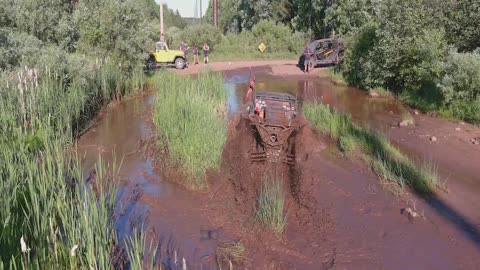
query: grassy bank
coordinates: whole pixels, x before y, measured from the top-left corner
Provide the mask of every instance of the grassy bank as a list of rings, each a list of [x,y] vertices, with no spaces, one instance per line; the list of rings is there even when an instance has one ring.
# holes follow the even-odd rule
[[[308,102],[304,104],[304,113],[307,119],[320,131],[329,135],[336,140],[340,149],[347,154],[359,152],[365,160],[369,163],[376,174],[383,180],[391,181],[402,187],[408,186],[416,192],[423,194],[429,194],[434,190],[438,182],[438,177],[435,166],[426,161],[420,162],[411,159],[404,155],[390,143],[383,134],[368,129],[360,126],[352,122],[350,116],[333,111],[329,106],[319,103]]]
[[[122,73],[116,65],[105,64],[84,61],[81,74],[65,74],[53,69],[31,70],[21,70],[1,73],[0,78],[0,225],[0,269],[112,269],[113,265],[112,259],[114,247],[118,244],[113,222],[115,198],[114,180],[118,168],[105,166],[100,160],[96,168],[96,176],[91,185],[85,185],[79,160],[72,149],[77,132],[87,124],[97,111],[113,99],[129,94],[131,90],[143,88],[143,76],[141,72],[126,74]]]
[[[160,135],[160,143],[168,149],[170,157],[182,167],[189,180],[186,184],[193,188],[200,188],[206,185],[205,177],[206,171],[210,168],[219,168],[223,147],[226,141],[226,94],[223,88],[223,79],[221,75],[205,72],[198,75],[197,79],[181,76],[169,71],[161,71],[154,76],[152,81],[157,90],[157,94],[154,109],[154,123]]]
[[[325,68],[321,74],[322,77],[327,77],[331,79],[331,81],[335,83],[336,84],[344,85],[348,85],[348,84],[343,76],[341,72],[337,72],[336,73],[335,68]]]
[[[323,77],[328,77],[334,83],[338,85],[343,85],[348,86],[349,84],[344,77],[342,72],[338,70],[334,67],[328,67],[330,68],[325,68],[322,72],[320,76]],[[393,93],[381,87],[376,87],[368,90],[369,95],[373,96],[386,97],[394,97]]]
[[[259,195],[256,215],[256,219],[260,222],[268,226],[273,229],[273,231],[280,235],[285,230],[286,222],[286,218],[283,212],[284,212],[285,196],[281,180],[273,177],[266,177],[263,182],[261,190]]]

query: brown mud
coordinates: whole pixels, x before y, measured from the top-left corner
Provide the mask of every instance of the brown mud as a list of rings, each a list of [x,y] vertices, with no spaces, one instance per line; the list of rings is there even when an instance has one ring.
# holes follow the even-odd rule
[[[116,227],[123,238],[132,232],[133,227],[143,226],[148,233],[147,237],[159,245],[160,262],[170,269],[181,269],[181,262],[185,257],[189,269],[217,269],[216,254],[219,244],[238,240],[247,248],[241,262],[234,262],[234,269],[476,269],[480,262],[479,220],[477,192],[458,193],[456,188],[465,186],[454,164],[447,162],[444,166],[450,174],[448,184],[450,191],[428,199],[406,193],[399,197],[392,195],[370,170],[362,162],[345,158],[337,150],[331,140],[314,131],[305,120],[295,139],[295,165],[253,164],[248,158],[251,136],[248,124],[239,116],[244,108],[239,104],[251,71],[255,73],[259,89],[289,92],[303,100],[320,99],[340,110],[351,113],[354,120],[382,130],[404,150],[419,157],[428,155],[418,149],[437,149],[431,160],[451,159],[437,156],[454,153],[461,143],[455,139],[436,137],[449,148],[439,147],[419,136],[443,120],[421,115],[416,117],[416,126],[403,129],[393,127],[407,108],[391,100],[371,99],[366,93],[343,86],[335,86],[327,79],[301,73],[292,61],[272,61],[263,63],[253,62],[217,63],[210,65],[211,70],[222,71],[226,78],[225,89],[233,95],[229,95],[229,109],[231,120],[227,144],[224,150],[221,171],[208,173],[209,189],[198,192],[188,191],[175,183],[182,174],[174,171],[179,168],[164,166],[162,159],[144,155],[142,148],[154,148],[153,144],[146,143],[155,137],[149,120],[153,96],[139,97],[121,104],[100,118],[93,128],[80,139],[78,150],[84,158],[83,164],[86,171],[90,170],[100,152],[108,161],[124,159],[120,173],[123,179],[120,189]],[[258,194],[265,173],[276,173],[283,179],[285,189],[287,226],[285,231],[280,237],[254,220]],[[470,147],[459,148],[472,158],[476,158],[474,150]],[[194,74],[204,67],[194,66],[180,73]],[[425,147],[408,147],[407,141],[412,138]],[[411,208],[420,216],[414,217],[406,215],[405,208]],[[478,132],[478,128],[467,126],[456,135],[467,131]],[[479,187],[479,176],[472,175],[472,185]],[[470,160],[466,167],[474,165],[476,160]],[[228,269],[228,262],[223,262],[223,269]],[[441,168],[442,180],[446,176]]]

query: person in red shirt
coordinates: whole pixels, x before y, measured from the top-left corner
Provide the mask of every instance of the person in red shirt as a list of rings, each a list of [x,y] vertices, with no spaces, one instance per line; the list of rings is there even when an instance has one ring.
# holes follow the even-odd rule
[[[255,79],[256,79],[254,75],[253,74],[250,78],[249,87],[246,94],[245,99],[245,103],[247,103],[251,101],[252,99],[253,93],[255,86]]]

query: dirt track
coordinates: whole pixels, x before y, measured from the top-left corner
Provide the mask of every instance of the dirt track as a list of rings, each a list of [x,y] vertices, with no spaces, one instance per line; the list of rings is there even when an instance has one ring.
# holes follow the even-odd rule
[[[263,172],[274,168],[251,163],[248,159],[250,129],[238,116],[230,125],[229,137],[223,156],[223,164],[220,172],[209,172],[210,189],[205,192],[190,192],[161,180],[179,176],[165,173],[167,169],[160,164],[155,173],[151,163],[135,153],[137,147],[134,141],[149,138],[149,121],[145,119],[151,105],[151,98],[145,97],[135,102],[142,110],[126,105],[115,108],[81,139],[79,144],[88,149],[96,147],[103,153],[116,147],[119,157],[126,156],[122,170],[126,180],[124,191],[133,190],[135,201],[125,207],[124,220],[119,222],[123,230],[140,215],[146,215],[150,238],[160,239],[162,249],[166,249],[171,261],[174,247],[181,246],[184,255],[191,261],[191,269],[214,269],[212,253],[219,240],[241,240],[247,248],[246,259],[233,269],[465,269],[475,269],[480,263],[480,247],[478,209],[478,196],[458,196],[453,187],[464,187],[463,181],[450,180],[451,192],[447,194],[439,190],[440,196],[426,200],[411,194],[395,197],[385,188],[362,162],[344,158],[329,139],[315,132],[306,121],[296,137],[296,165],[292,168],[280,167],[285,182],[287,223],[286,231],[281,238],[254,222],[254,211]],[[479,150],[466,145],[455,137],[439,138],[437,143],[448,147],[440,147],[419,136],[433,127],[440,128],[454,124],[420,114],[413,129],[388,128],[388,136],[407,148],[409,144],[402,141],[412,141],[413,154],[424,157],[426,148],[438,151],[431,159],[446,160],[459,151],[471,159],[465,166],[474,170]],[[318,79],[319,68],[312,75],[305,75],[295,65],[295,61],[268,61],[259,62],[212,63],[208,66],[215,71],[223,71],[225,75],[248,74],[251,66],[257,76],[266,75],[284,79]],[[425,218],[411,219],[400,213],[406,207],[415,207]],[[465,124],[465,128],[454,134],[464,134],[466,138],[480,129]],[[382,118],[383,124],[394,125],[400,116],[388,115]],[[181,74],[194,74],[203,69],[202,65],[182,70]],[[91,151],[87,157],[88,161],[96,159],[97,151]],[[450,172],[455,172],[455,162],[443,166],[451,166]],[[469,207],[459,204],[466,201],[472,203]],[[479,186],[480,179],[476,176],[474,185]],[[422,147],[414,147],[421,142]]]

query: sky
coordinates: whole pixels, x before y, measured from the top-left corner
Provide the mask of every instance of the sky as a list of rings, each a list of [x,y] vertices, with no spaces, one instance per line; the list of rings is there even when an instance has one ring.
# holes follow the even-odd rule
[[[194,17],[195,3],[198,1],[198,5],[200,5],[200,0],[155,0],[158,3],[162,2],[160,1],[165,1],[169,8],[175,11],[176,10],[178,9],[182,17]],[[210,0],[202,0],[202,6],[203,10],[202,14],[204,14],[207,9]]]

